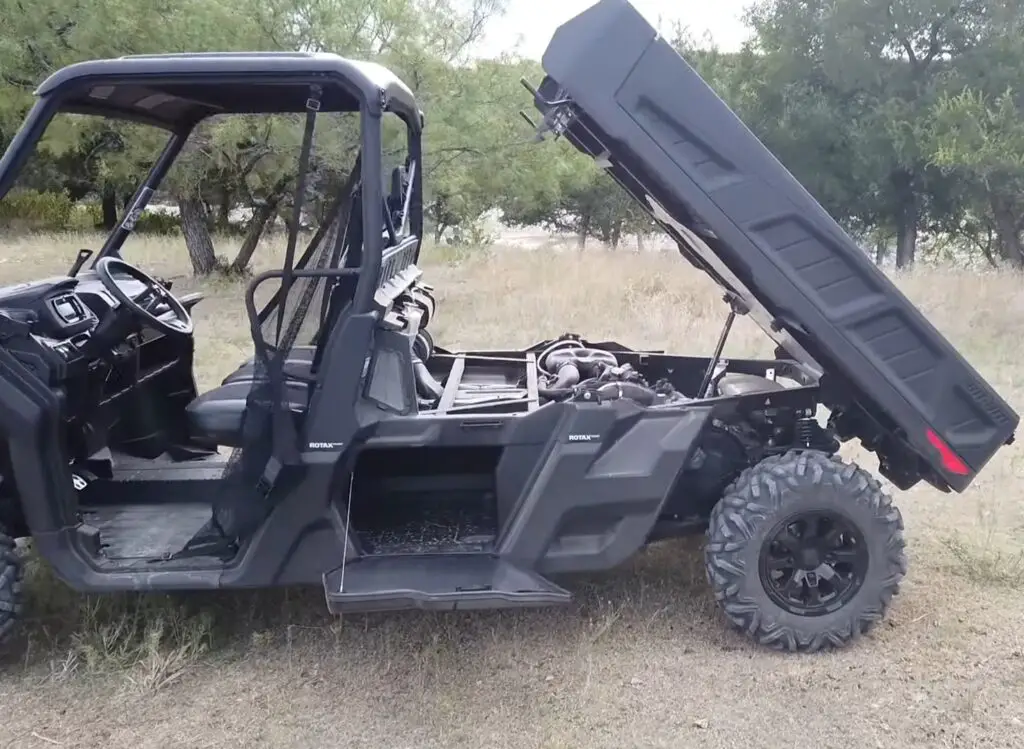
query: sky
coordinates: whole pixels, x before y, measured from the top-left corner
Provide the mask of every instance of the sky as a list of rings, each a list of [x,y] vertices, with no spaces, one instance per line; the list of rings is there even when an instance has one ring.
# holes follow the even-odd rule
[[[520,53],[527,57],[539,59],[556,28],[570,18],[593,4],[595,0],[509,0],[507,10],[503,17],[493,20],[489,31],[477,53],[486,58],[513,48],[518,44]],[[740,17],[750,0],[631,0],[634,6],[657,27],[660,16],[667,24],[678,20],[688,27],[691,35],[698,40],[708,34],[718,47],[727,51],[737,50],[747,34]]]

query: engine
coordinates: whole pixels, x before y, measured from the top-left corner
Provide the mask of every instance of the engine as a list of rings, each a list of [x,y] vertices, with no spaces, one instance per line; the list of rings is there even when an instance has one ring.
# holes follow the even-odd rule
[[[539,381],[538,394],[548,401],[580,400],[595,402],[627,399],[645,407],[678,405],[689,400],[675,389],[666,379],[650,384],[631,364],[620,364],[614,354],[608,351],[585,347],[582,342],[569,338],[563,338],[548,346],[537,358]]]

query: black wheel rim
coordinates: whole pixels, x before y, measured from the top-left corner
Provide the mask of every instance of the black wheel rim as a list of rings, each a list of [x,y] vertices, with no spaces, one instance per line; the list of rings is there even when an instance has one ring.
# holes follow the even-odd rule
[[[795,514],[779,522],[766,536],[760,553],[759,572],[761,583],[772,601],[790,613],[805,616],[820,616],[836,611],[854,597],[863,583],[868,567],[868,551],[862,535],[856,525],[843,514],[833,511],[816,511]]]

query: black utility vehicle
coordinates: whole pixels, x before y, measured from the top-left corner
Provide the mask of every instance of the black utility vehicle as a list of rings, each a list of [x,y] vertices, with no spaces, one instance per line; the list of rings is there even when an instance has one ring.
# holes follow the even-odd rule
[[[5,194],[56,112],[89,114],[163,127],[169,140],[121,221],[92,261],[84,252],[66,276],[0,290],[0,426],[4,440],[0,510],[0,633],[9,633],[19,609],[20,563],[12,539],[26,536],[62,579],[79,591],[184,590],[322,583],[329,611],[496,608],[567,603],[571,596],[552,576],[612,568],[655,540],[707,530],[706,562],[711,588],[727,617],[762,645],[810,651],[855,640],[883,616],[906,569],[901,516],[872,475],[834,455],[843,441],[855,439],[879,457],[879,472],[903,490],[923,480],[942,491],[963,491],[1015,430],[1019,417],[887,279],[681,58],[625,0],[603,0],[558,29],[542,60],[547,75],[532,94],[542,125],[595,159],[676,238],[681,254],[720,283],[728,311],[722,343],[736,315],[750,315],[779,346],[773,361],[672,355],[562,334],[523,350],[449,352],[427,333],[436,306],[417,264],[422,230],[421,114],[408,87],[382,67],[321,54],[209,54],[136,57],[83,63],[59,71],[40,86],[37,103],[0,164],[0,194]],[[255,356],[210,392],[198,393],[193,376],[192,296],[181,298],[120,255],[138,217],[197,124],[214,115],[260,112],[306,114],[299,174],[306,175],[318,117],[342,111],[359,112],[361,147],[349,200],[337,200],[304,252],[295,248],[306,179],[297,179],[293,227],[282,269],[254,277],[245,299]],[[382,116],[398,115],[407,129],[409,159],[387,175],[382,160]],[[269,283],[277,291],[257,306],[258,288]]]

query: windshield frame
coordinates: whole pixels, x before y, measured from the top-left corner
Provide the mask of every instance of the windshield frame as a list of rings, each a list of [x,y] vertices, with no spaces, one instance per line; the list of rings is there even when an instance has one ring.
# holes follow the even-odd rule
[[[168,134],[167,140],[151,164],[144,178],[137,186],[123,215],[105,239],[104,243],[89,264],[91,268],[102,258],[108,256],[120,257],[121,248],[148,204],[149,200],[172,166],[191,134],[192,128],[187,131],[174,131],[153,123],[139,123]],[[0,200],[4,199],[21,175],[29,158],[36,153],[50,125],[61,114],[77,115],[82,113],[61,106],[62,102],[59,98],[41,97],[34,104],[0,160]],[[135,120],[106,113],[90,113],[89,116],[120,122],[136,122]]]

